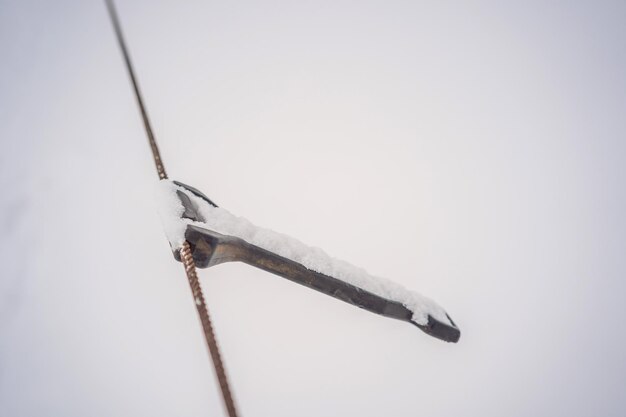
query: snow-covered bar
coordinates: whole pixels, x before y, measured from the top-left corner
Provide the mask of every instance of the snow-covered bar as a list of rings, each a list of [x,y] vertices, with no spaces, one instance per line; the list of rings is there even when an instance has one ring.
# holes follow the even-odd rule
[[[205,268],[225,262],[239,261],[263,269],[377,314],[410,322],[432,336],[450,342],[458,342],[460,331],[445,311],[433,301],[392,281],[370,275],[363,269],[331,257],[319,248],[310,247],[294,238],[256,226],[247,220],[218,207],[199,191],[181,183],[164,180],[159,183],[158,206],[165,232],[175,256],[179,260],[179,251],[185,240],[190,242],[194,259],[198,267]]]

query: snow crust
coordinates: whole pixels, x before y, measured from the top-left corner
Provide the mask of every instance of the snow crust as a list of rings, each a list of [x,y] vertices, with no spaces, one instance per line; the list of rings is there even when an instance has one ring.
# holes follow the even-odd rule
[[[443,323],[451,324],[444,310],[432,300],[387,279],[373,276],[361,268],[331,257],[319,248],[308,246],[292,237],[256,226],[246,219],[234,215],[222,208],[214,207],[192,193],[168,180],[159,181],[157,196],[159,212],[167,238],[174,249],[180,249],[184,242],[187,225],[192,224],[226,235],[236,236],[252,244],[273,252],[299,263],[309,269],[338,279],[390,300],[399,302],[413,312],[412,322],[426,326],[429,315]],[[206,221],[198,222],[181,218],[184,208],[175,191],[181,191],[188,196]]]

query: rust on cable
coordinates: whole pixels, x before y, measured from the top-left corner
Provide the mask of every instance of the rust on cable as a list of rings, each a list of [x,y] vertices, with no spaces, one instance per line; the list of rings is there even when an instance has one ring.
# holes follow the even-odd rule
[[[225,406],[230,417],[236,417],[237,413],[232,396],[218,345],[214,333],[212,324],[198,278],[197,271],[189,243],[185,241],[180,252],[180,256],[184,266],[200,319],[205,336],[205,338],[213,363],[222,394]]]
[[[142,119],[152,153],[158,176],[160,180],[168,178],[152,128],[140,89],[125,41],[117,13],[114,5],[113,0],[105,0],[116,35],[128,72],[139,108],[141,113]]]
[[[189,243],[185,242],[180,253],[203,330],[206,342],[214,367],[226,409],[229,417],[237,417],[235,406],[212,324],[206,304],[198,278],[195,263],[192,256]],[[128,50],[126,46],[118,16],[114,5],[113,0],[105,0],[107,7],[126,66],[140,111],[159,179],[163,180],[168,178],[152,128],[140,89],[133,68]]]

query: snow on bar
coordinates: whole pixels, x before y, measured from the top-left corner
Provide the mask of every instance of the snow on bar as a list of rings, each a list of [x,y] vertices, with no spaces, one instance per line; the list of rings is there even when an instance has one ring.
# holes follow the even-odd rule
[[[161,180],[158,186],[158,209],[166,235],[173,249],[180,249],[184,242],[187,225],[191,224],[208,229],[221,234],[238,237],[247,242],[299,263],[309,269],[338,279],[392,301],[399,302],[413,312],[412,322],[422,325],[427,325],[429,315],[443,323],[452,325],[444,310],[433,301],[390,280],[370,275],[363,269],[329,256],[321,249],[308,246],[292,237],[256,226],[246,219],[234,215],[222,208],[214,207],[184,188],[180,187],[168,180]],[[185,193],[196,206],[206,222],[199,222],[181,217],[184,211],[183,206],[176,193],[178,191]]]

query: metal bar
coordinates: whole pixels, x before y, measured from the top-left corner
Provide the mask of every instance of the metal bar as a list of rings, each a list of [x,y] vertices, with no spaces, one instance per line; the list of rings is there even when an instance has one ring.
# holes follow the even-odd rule
[[[408,322],[416,326],[426,333],[443,341],[456,343],[460,337],[460,331],[449,318],[451,325],[444,323],[429,316],[427,324],[418,324],[412,320],[413,312],[399,302],[387,299],[341,280],[309,269],[294,261],[267,250],[251,244],[237,237],[223,235],[213,231],[192,225],[188,225],[185,236],[190,245],[192,255],[199,268],[205,268],[227,262],[241,262],[272,273],[358,307],[383,316]]]

